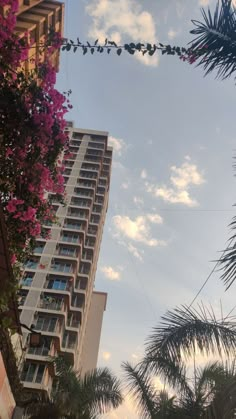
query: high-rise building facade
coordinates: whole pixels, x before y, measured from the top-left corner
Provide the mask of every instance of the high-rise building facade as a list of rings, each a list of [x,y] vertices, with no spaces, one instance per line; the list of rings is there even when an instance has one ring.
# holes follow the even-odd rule
[[[22,68],[26,73],[34,69],[36,62],[44,62],[45,58],[47,57],[58,72],[59,66],[59,59],[60,51],[56,49],[53,53],[49,53],[49,48],[44,47],[47,34],[48,34],[50,29],[58,33],[63,37],[64,27],[64,4],[58,1],[50,0],[18,0],[18,7],[15,32],[20,39],[22,38],[26,39],[30,45],[30,47],[27,59],[22,64]],[[8,11],[8,5],[6,5],[0,12],[4,14]]]
[[[51,195],[51,199],[56,212],[58,223],[52,226],[50,239],[38,238],[37,246],[31,259],[27,261],[20,291],[20,298],[21,322],[29,327],[34,327],[36,331],[42,334],[41,347],[33,348],[29,346],[28,333],[23,331],[23,341],[26,347],[25,362],[21,375],[25,387],[37,390],[49,390],[52,384],[53,374],[48,368],[47,363],[48,356],[62,353],[67,354],[75,368],[83,373],[96,367],[97,356],[103,313],[106,303],[106,294],[93,291],[99,252],[108,203],[112,156],[112,148],[108,147],[107,142],[108,136],[107,132],[89,130],[75,129],[72,123],[68,123],[68,129],[70,140],[69,146],[70,154],[65,161],[66,203],[59,203],[56,195]],[[93,349],[89,348],[93,344]]]

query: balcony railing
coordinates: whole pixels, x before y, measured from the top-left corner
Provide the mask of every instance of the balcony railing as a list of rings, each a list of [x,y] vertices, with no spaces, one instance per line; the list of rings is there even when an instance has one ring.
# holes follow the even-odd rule
[[[54,302],[52,298],[52,301],[40,300],[38,307],[44,309],[59,311],[64,311],[64,302],[61,300],[54,300]]]

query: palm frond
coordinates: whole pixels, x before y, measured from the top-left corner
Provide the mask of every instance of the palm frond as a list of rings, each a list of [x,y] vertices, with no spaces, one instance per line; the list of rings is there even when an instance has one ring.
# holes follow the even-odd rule
[[[234,6],[232,4],[231,0],[222,0],[220,6],[218,1],[213,15],[208,7],[208,13],[203,8],[201,11],[203,18],[203,23],[195,20],[192,21],[195,27],[190,33],[197,36],[191,43],[190,50],[195,57],[200,59],[197,66],[203,66],[206,75],[216,69],[217,76],[223,79],[228,77],[236,71],[236,15]]]
[[[120,382],[111,372],[108,368],[98,368],[88,373],[82,378],[80,378],[80,401],[79,403],[83,411],[88,405],[92,412],[103,414],[112,408],[114,409],[118,407],[123,401]]]
[[[216,394],[212,402],[206,410],[205,419],[231,419],[235,418],[236,412],[236,377],[234,376],[227,380],[221,387]]]
[[[143,370],[138,367],[133,367],[127,362],[122,364],[122,367],[125,372],[125,380],[128,391],[135,403],[139,414],[140,419],[152,419],[156,417],[157,411],[157,393],[152,383],[152,377]]]
[[[146,356],[152,359],[159,356],[171,359],[174,363],[181,362],[182,354],[186,357],[189,357],[194,353],[196,346],[202,354],[206,354],[218,352],[221,356],[222,352],[228,355],[235,352],[236,346],[236,327],[235,322],[223,319],[218,321],[215,317],[213,313],[206,313],[206,309],[202,306],[198,312],[194,309],[183,305],[181,308],[177,308],[173,311],[168,311],[166,315],[162,317],[162,322],[160,326],[153,329],[152,333],[147,340],[146,349]]]
[[[188,394],[191,398],[192,391],[190,387],[186,378],[186,369],[184,365],[180,362],[172,360],[168,357],[161,355],[157,352],[158,353],[153,354],[154,356],[147,352],[141,364],[140,363],[140,368],[148,373],[152,373],[158,375],[174,389],[178,389],[182,392]]]
[[[228,290],[234,282],[236,277],[236,236],[234,231],[236,228],[236,217],[233,217],[233,219],[229,226],[233,231],[234,233],[230,238],[228,247],[225,249],[219,261],[221,265],[221,268],[223,272],[221,275],[221,280],[225,283],[226,287],[226,290]]]
[[[207,386],[209,390],[207,392],[207,399],[211,395],[215,388],[220,385],[224,382],[225,382],[226,377],[226,373],[223,364],[216,361],[216,362],[206,364],[203,368],[199,368],[197,371],[197,381],[196,396],[200,395],[204,395]]]

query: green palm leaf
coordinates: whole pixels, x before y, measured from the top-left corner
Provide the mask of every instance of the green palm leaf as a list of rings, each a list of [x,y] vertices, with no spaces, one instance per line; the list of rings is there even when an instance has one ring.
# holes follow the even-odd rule
[[[133,399],[136,405],[139,415],[140,419],[153,419],[157,417],[157,393],[152,383],[152,377],[144,372],[145,371],[137,367],[133,367],[127,362],[122,364],[122,367],[125,372],[125,380],[127,384],[127,388]]]
[[[184,306],[181,308],[177,308],[173,311],[168,311],[166,315],[162,317],[162,322],[160,326],[153,329],[152,335],[148,338],[146,350],[146,356],[152,358],[160,356],[164,358],[168,358],[175,363],[181,363],[182,353],[186,357],[190,357],[194,352],[197,347],[201,353],[206,354],[218,352],[221,356],[222,352],[228,355],[235,352],[236,346],[236,326],[234,322],[227,320],[222,320],[218,321],[212,313],[207,313],[203,306],[198,313],[195,309]]]
[[[231,0],[222,0],[220,7],[218,0],[215,10],[212,15],[209,8],[207,13],[202,8],[203,23],[195,20],[192,21],[196,28],[191,31],[192,35],[197,35],[195,39],[191,43],[190,50],[196,58],[200,58],[198,65],[203,66],[206,75],[214,70],[217,72],[217,76],[224,79],[230,76],[236,69],[236,18],[235,9],[232,4]]]
[[[98,413],[103,414],[108,410],[112,408],[116,408],[122,403],[123,399],[121,393],[121,389],[119,380],[112,374],[108,368],[98,368],[91,372],[86,374],[83,378],[80,378],[80,395],[81,399],[80,403],[82,410],[89,406],[91,411],[97,414]]]

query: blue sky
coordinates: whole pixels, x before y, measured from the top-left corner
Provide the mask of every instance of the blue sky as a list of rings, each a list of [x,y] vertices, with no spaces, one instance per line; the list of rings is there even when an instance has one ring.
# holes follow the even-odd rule
[[[71,101],[74,107],[68,118],[73,120],[78,127],[109,131],[114,152],[109,209],[106,221],[97,273],[96,289],[108,292],[108,303],[103,325],[99,359],[99,365],[111,367],[119,376],[121,361],[136,362],[142,354],[144,341],[165,311],[178,305],[190,303],[210,271],[229,237],[228,225],[234,213],[232,205],[235,201],[233,171],[232,167],[235,144],[235,83],[233,79],[222,82],[215,80],[214,75],[204,78],[202,70],[182,62],[176,57],[152,57],[148,60],[127,55],[96,55],[92,56],[62,52],[57,85],[61,91],[72,89]],[[191,38],[188,31],[192,28],[191,19],[200,19],[200,6],[214,5],[216,0],[149,0],[145,2],[134,0],[65,0],[65,36],[71,39],[93,40],[107,36],[119,42],[144,41],[185,45]],[[226,293],[220,279],[220,273],[216,271],[198,299],[212,305],[218,313],[221,299],[225,314],[234,306],[234,286]],[[136,419],[132,404],[128,401],[119,411],[111,413],[106,417]]]

